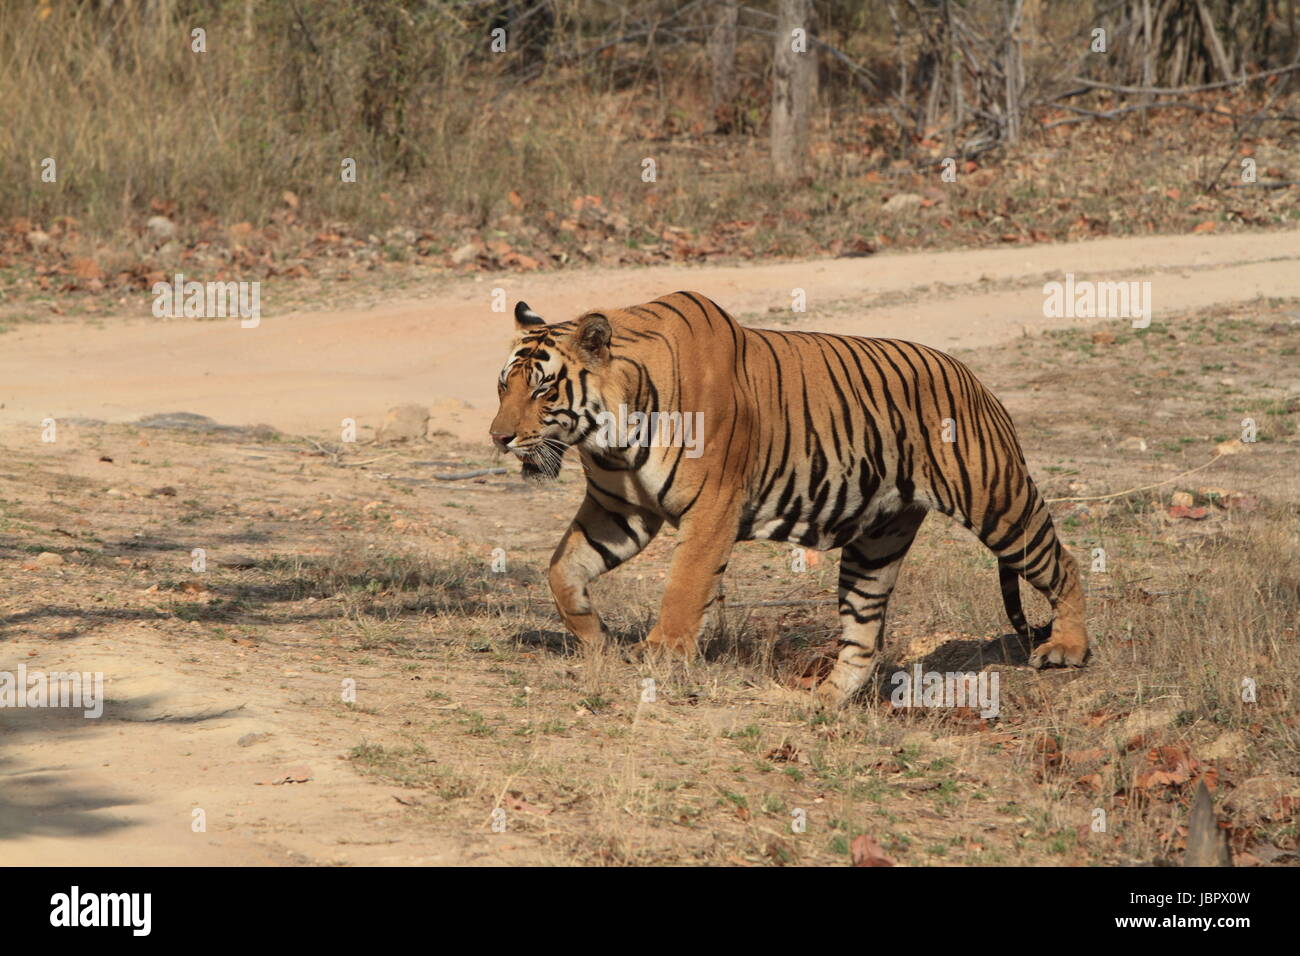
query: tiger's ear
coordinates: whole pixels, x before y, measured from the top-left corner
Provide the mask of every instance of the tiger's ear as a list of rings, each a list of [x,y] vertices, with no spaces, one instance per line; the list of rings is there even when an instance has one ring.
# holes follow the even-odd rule
[[[580,318],[572,335],[571,340],[580,355],[589,365],[599,367],[607,363],[609,359],[609,346],[612,336],[612,330],[607,318],[601,313],[591,313]]]
[[[531,309],[524,301],[518,301],[514,311],[515,320],[517,329],[522,331],[539,326],[545,325],[545,320]]]

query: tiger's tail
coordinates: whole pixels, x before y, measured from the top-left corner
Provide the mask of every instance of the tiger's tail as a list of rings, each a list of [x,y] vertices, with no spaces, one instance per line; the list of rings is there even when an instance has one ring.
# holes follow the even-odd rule
[[[1019,591],[1020,574],[1006,563],[999,561],[999,580],[1004,607],[1011,624],[1020,637],[1036,644],[1048,638],[1052,631],[1052,622],[1039,626],[1030,625],[1024,614]]]

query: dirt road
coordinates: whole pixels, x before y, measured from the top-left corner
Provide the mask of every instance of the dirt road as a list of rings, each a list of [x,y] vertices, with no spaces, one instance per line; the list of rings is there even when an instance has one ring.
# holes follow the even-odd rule
[[[265,317],[257,328],[243,329],[236,320],[108,319],[93,328],[79,322],[25,326],[0,338],[0,425],[36,426],[43,417],[83,416],[117,423],[160,411],[193,411],[230,424],[264,423],[293,433],[337,437],[342,418],[354,418],[363,429],[377,425],[388,408],[402,402],[441,404],[440,425],[463,439],[480,439],[491,414],[496,371],[504,358],[512,318],[492,311],[492,289],[502,289],[510,307],[520,298],[553,322],[572,317],[583,309],[636,303],[682,288],[702,291],[740,318],[759,324],[792,321],[799,328],[907,338],[940,347],[984,345],[1078,321],[1043,317],[1043,283],[1073,272],[1078,280],[1149,280],[1155,315],[1264,296],[1300,296],[1300,231],[1251,235],[1157,237],[791,263],[684,268],[679,266],[532,275],[479,275],[447,281],[426,298],[355,311],[276,313],[273,295],[263,297]],[[789,310],[796,287],[807,294],[807,315],[796,316]]]

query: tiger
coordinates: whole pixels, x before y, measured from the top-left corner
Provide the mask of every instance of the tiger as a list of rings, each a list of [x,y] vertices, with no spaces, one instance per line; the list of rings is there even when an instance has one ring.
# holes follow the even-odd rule
[[[560,618],[582,647],[601,645],[611,637],[592,601],[590,584],[643,550],[667,522],[679,531],[657,620],[638,648],[693,656],[723,610],[723,578],[735,543],[754,539],[786,542],[817,550],[841,549],[837,600],[840,629],[834,664],[815,690],[819,704],[838,709],[870,679],[885,645],[885,615],[902,563],[928,511],[942,512],[973,532],[997,559],[1003,604],[1015,632],[1031,646],[1030,666],[1084,666],[1089,653],[1084,594],[1076,561],[1058,538],[1048,509],[1031,476],[1007,410],[962,362],[939,350],[907,341],[743,326],[704,294],[680,291],[641,305],[598,311],[551,325],[522,301],[515,306],[515,340],[498,380],[499,408],[488,430],[496,448],[519,458],[524,478],[541,482],[558,476],[565,451],[576,447],[586,479],[585,497],[549,562],[548,581]],[[1019,600],[1021,577],[1048,599],[1054,616],[1046,626],[1030,627]],[[703,435],[684,435],[697,420],[706,426]],[[658,435],[645,426],[657,416]]]

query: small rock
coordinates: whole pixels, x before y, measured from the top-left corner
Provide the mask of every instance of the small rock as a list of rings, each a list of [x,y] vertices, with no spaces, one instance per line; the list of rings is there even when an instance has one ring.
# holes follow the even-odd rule
[[[1248,512],[1252,512],[1257,510],[1259,506],[1259,500],[1257,496],[1238,493],[1233,493],[1226,498],[1225,503],[1226,507],[1230,510],[1236,510]]]
[[[430,412],[425,407],[411,403],[391,408],[376,433],[376,441],[414,441],[425,437]]]
[[[1143,438],[1136,436],[1127,436],[1119,442],[1118,446],[1119,450],[1130,451],[1138,451],[1143,452],[1147,451],[1147,444]]]
[[[35,567],[45,567],[56,566],[65,564],[65,559],[61,554],[50,552],[41,552],[35,559],[33,563]]]
[[[479,255],[481,248],[479,243],[471,242],[461,246],[451,253],[451,260],[454,265],[462,265],[471,261]]]
[[[909,212],[919,208],[924,200],[922,196],[912,193],[898,193],[885,202],[882,208],[885,213],[898,213]]]
[[[1248,744],[1242,733],[1235,731],[1229,731],[1222,734],[1215,740],[1196,752],[1200,758],[1211,760],[1235,759],[1243,757],[1248,748]]]
[[[152,217],[147,221],[146,225],[152,239],[158,244],[162,244],[174,238],[178,229],[171,220],[164,216],[157,215]]]
[[[1177,507],[1191,507],[1194,503],[1194,498],[1192,494],[1187,492],[1180,491],[1174,493],[1171,497],[1171,505]]]

